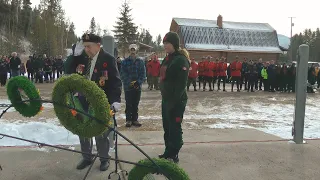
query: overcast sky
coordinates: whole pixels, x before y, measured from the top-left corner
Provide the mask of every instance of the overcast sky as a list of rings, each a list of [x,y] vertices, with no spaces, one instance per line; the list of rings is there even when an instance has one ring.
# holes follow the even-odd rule
[[[248,0],[229,0],[225,1],[201,0],[192,1],[180,0],[128,0],[132,9],[132,15],[136,24],[150,30],[151,34],[155,37],[159,34],[164,35],[169,29],[172,17],[208,19],[216,19],[219,14],[223,15],[223,20],[227,21],[246,22],[255,22],[268,23],[277,30],[278,34],[290,36],[290,16],[297,17],[293,19],[295,25],[293,28],[293,34],[301,32],[306,28],[315,29],[320,26],[320,15],[318,11],[320,3],[315,0],[306,0],[302,1],[292,0],[270,0],[266,1]],[[80,36],[84,31],[88,30],[92,16],[96,18],[96,22],[100,24],[102,28],[107,28],[111,31],[119,14],[119,9],[124,0],[62,0],[62,5],[68,18],[75,23],[76,29],[76,34]],[[39,3],[41,0],[31,0],[33,6]],[[302,4],[296,3],[301,2]]]

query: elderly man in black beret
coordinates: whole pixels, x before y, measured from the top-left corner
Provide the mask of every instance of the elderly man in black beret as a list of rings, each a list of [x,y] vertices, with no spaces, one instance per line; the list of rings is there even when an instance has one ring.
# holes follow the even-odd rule
[[[119,111],[120,107],[122,82],[121,83],[120,77],[115,58],[111,55],[104,51],[101,47],[101,37],[94,34],[87,34],[87,33],[82,36],[82,45],[80,42],[81,47],[79,52],[79,48],[73,48],[74,51],[72,57],[65,67],[68,73],[74,73],[79,72],[86,76],[90,80],[95,82],[100,88],[104,90],[112,109],[115,111]],[[95,137],[97,149],[99,156],[107,158],[100,158],[101,163],[100,168],[101,171],[106,171],[109,166],[109,159],[106,159],[109,157],[109,145],[108,134],[110,133],[110,129],[103,134],[97,137]],[[93,143],[92,139],[87,138],[79,137],[81,146],[81,151],[87,153],[92,153],[92,149]],[[77,169],[84,169],[92,163],[92,156],[86,154],[82,154],[83,158],[79,164],[78,163]],[[85,99],[86,98],[80,96],[79,99],[82,103],[85,110],[88,110],[88,104]]]

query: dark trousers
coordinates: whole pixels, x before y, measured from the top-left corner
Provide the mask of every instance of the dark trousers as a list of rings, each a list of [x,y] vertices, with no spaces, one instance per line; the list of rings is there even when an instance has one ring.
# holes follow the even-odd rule
[[[219,76],[218,81],[218,89],[220,89],[220,84],[222,80],[223,82],[223,90],[225,90],[226,78],[226,76]]]
[[[204,76],[203,83],[203,88],[205,91],[206,87],[207,82],[209,85],[209,89],[212,90],[212,86],[213,78],[208,76]]]
[[[59,78],[62,74],[63,73],[62,70],[58,70],[56,71],[57,75],[57,79],[59,79]]]
[[[187,84],[187,88],[188,90],[191,84],[192,84],[194,88],[195,91],[196,89],[196,78],[190,78],[189,76]]]
[[[270,77],[269,79],[268,77],[269,91],[273,91],[271,92],[275,91],[276,87],[276,78],[274,77]]]
[[[237,90],[239,90],[240,83],[241,79],[241,77],[237,76],[239,77],[235,76],[237,77],[232,77],[232,81],[231,90],[233,91],[234,84],[236,83],[237,87]]]
[[[159,79],[157,76],[150,76],[150,89],[157,89],[158,90],[159,89],[158,85]]]
[[[0,82],[1,86],[5,86],[7,79],[7,73],[1,73],[0,76]]]
[[[126,117],[126,121],[137,121],[138,119],[138,108],[141,96],[141,90],[129,89],[131,90],[125,91],[125,96],[126,106],[125,111]]]
[[[52,79],[52,72],[45,72],[45,81],[48,82],[49,82],[49,77],[51,81]]]
[[[28,71],[27,74],[29,80],[33,80],[34,78],[34,71]]]
[[[111,129],[108,129],[101,135],[95,137],[97,149],[98,153],[100,157],[100,161],[108,161],[109,155],[109,141],[108,137],[110,132],[111,132]],[[93,156],[89,154],[93,154],[92,153],[93,142],[92,138],[87,138],[81,137],[79,136],[80,143],[81,147],[81,151],[88,154],[82,154],[84,160],[92,160]],[[79,96],[79,100],[81,103],[84,111],[88,113],[89,105],[84,96]]]
[[[181,101],[177,104],[173,105],[168,102],[169,101],[162,100],[162,119],[164,134],[165,150],[164,154],[166,155],[173,156],[178,154],[183,144],[183,140],[182,135],[183,134],[181,125],[187,101]]]
[[[268,79],[264,79],[263,81],[264,87],[264,91],[269,91],[270,88],[268,87],[270,86],[269,83]]]
[[[288,77],[290,78],[288,86],[288,91],[292,90],[290,91],[295,92],[295,82],[296,78],[291,76],[292,77]]]
[[[35,70],[35,82],[38,83],[43,83],[43,76],[42,71],[38,70]]]
[[[248,78],[246,74],[245,74],[241,76],[240,83],[240,88],[241,90],[244,82],[245,90],[247,90],[248,84]]]
[[[249,79],[248,82],[247,90],[249,93],[250,89],[253,93],[254,86],[255,84],[255,80],[253,79]]]
[[[203,76],[198,76],[198,84],[199,90],[201,88],[201,84],[203,81]]]
[[[255,89],[258,90],[258,87],[260,91],[262,89],[263,79],[261,76],[255,81]]]

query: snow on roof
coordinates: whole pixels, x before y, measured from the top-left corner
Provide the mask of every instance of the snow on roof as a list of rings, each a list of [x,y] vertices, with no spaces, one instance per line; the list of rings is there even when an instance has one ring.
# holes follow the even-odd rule
[[[251,52],[282,53],[280,48],[276,31],[267,23],[253,23],[223,22],[223,28],[218,28],[216,21],[212,20],[191,19],[181,18],[174,18],[174,19],[180,27],[178,30],[181,38],[186,48],[198,49],[231,51]]]
[[[268,23],[257,23],[243,22],[239,22],[223,21],[223,28],[228,29],[238,29],[245,30],[264,31],[274,31],[275,29],[271,27]],[[216,20],[195,19],[183,18],[173,18],[174,21],[180,26],[190,26],[207,27],[211,27],[218,28]]]

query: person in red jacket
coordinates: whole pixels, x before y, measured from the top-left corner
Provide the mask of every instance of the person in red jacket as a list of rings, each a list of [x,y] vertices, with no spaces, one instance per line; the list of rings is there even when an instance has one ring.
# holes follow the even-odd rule
[[[220,84],[222,80],[223,82],[223,91],[226,91],[225,88],[227,72],[227,62],[226,58],[222,57],[219,62],[218,65],[218,71],[219,75],[218,82],[218,90],[222,90],[220,88]]]
[[[211,64],[212,68],[212,72],[213,70],[212,76],[213,74],[212,81],[212,86],[214,91],[215,83],[216,83],[219,76],[218,71],[218,59],[217,57],[215,63],[213,60],[212,62],[212,66]]]
[[[187,87],[188,92],[191,82],[194,87],[194,91],[197,91],[196,86],[196,80],[198,76],[198,64],[196,63],[194,58],[192,58],[189,70],[188,80]]]
[[[198,63],[198,73],[199,71],[198,76],[198,78],[199,82],[198,81],[199,85],[199,90],[201,87],[200,88],[202,82],[203,84],[204,82],[204,65],[205,57],[202,57],[201,61]]]
[[[146,71],[147,77],[148,89],[150,89],[151,85],[151,59],[149,59],[146,63]]]
[[[150,85],[149,89],[152,90],[153,90],[153,88],[157,90],[159,90],[158,82],[159,82],[160,65],[160,63],[157,57],[158,56],[154,56],[150,62],[149,64],[150,70],[150,76],[151,80],[150,81]]]
[[[212,64],[210,60],[213,59],[209,56],[207,56],[204,62],[204,75],[203,90],[204,92],[206,89],[206,85],[208,82],[209,86],[209,91],[213,91],[212,88],[212,83],[213,73]]]
[[[231,65],[231,70],[232,82],[232,86],[231,91],[233,92],[234,83],[236,82],[237,86],[237,91],[240,92],[239,85],[240,85],[241,75],[242,65],[240,61],[239,63],[239,59],[237,55],[235,60]]]

